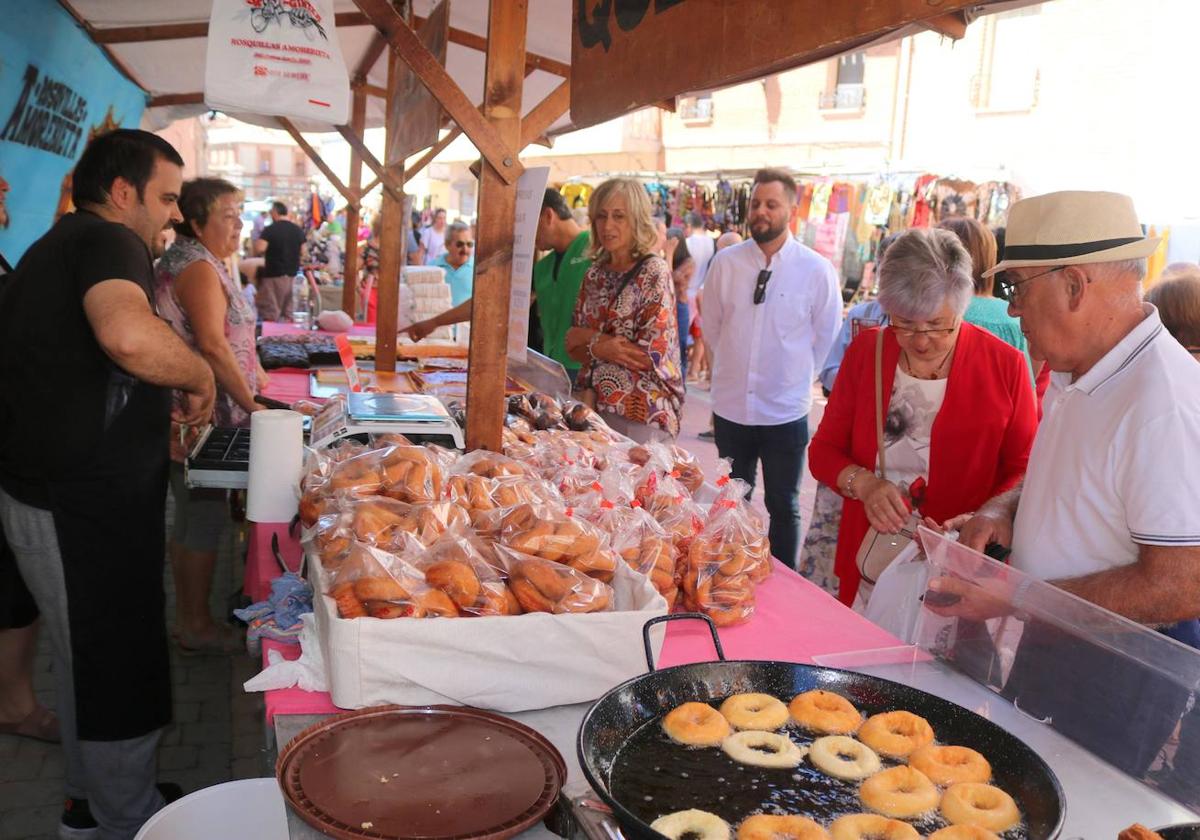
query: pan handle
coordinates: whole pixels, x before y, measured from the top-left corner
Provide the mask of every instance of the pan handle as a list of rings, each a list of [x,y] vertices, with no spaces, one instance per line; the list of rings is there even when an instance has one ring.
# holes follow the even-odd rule
[[[718,660],[722,662],[726,659],[716,626],[712,619],[706,614],[695,612],[683,612],[656,617],[647,621],[643,627],[643,636],[648,672],[654,672],[656,668],[650,637],[650,629],[656,624],[684,619],[691,619],[702,620],[707,623],[711,634]]]

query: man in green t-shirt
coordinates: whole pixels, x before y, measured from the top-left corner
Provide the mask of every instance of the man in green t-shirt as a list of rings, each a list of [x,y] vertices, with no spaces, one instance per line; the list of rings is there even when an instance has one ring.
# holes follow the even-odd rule
[[[579,368],[579,363],[567,356],[564,338],[572,323],[574,307],[584,276],[592,261],[587,254],[591,236],[577,224],[562,195],[554,188],[546,188],[536,231],[535,246],[538,251],[549,250],[548,254],[536,263],[533,270],[532,287],[544,341],[542,353],[562,363],[572,378]],[[470,320],[473,300],[469,299],[461,304],[436,316],[416,323],[401,331],[417,342],[439,327]]]

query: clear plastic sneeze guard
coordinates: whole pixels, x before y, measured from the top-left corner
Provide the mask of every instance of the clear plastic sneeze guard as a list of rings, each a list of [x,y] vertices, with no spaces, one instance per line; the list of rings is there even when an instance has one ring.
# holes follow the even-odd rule
[[[1196,817],[1162,799],[1200,811],[1200,652],[1152,629],[1126,619],[974,551],[946,537],[922,528],[920,534],[930,569],[912,646],[819,658],[820,664],[870,673],[903,682],[950,699],[1004,726],[1040,753],[1058,773],[1068,798],[1065,836],[1104,836],[1093,830],[1101,824],[1107,837],[1135,821],[1150,825],[1196,821]],[[938,578],[952,578],[967,584],[959,596],[936,590]],[[1137,786],[1119,785],[1116,771],[1157,791],[1136,795]],[[1090,794],[1080,802],[1080,789]]]

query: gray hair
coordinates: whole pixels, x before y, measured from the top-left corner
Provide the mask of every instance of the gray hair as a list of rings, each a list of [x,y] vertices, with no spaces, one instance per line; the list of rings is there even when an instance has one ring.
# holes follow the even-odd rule
[[[957,236],[947,230],[915,228],[903,233],[890,245],[879,268],[878,301],[890,317],[918,321],[930,320],[947,304],[960,318],[969,306],[974,290],[971,257]]]
[[[1147,258],[1134,259],[1085,264],[1086,272],[1096,280],[1114,280],[1124,277],[1130,276],[1139,283],[1146,277],[1148,270],[1148,262]]]
[[[447,226],[445,237],[446,242],[452,241],[453,237],[459,233],[464,232],[470,232],[472,226],[461,220],[457,220]]]
[[[690,226],[697,229],[703,229],[704,225],[702,217],[698,213],[692,212],[684,216],[684,221]]]

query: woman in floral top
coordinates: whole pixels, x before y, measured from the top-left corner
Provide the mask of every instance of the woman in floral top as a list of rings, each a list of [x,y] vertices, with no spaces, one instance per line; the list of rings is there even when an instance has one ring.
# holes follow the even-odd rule
[[[676,304],[671,269],[663,258],[655,254],[657,236],[647,195],[639,183],[629,179],[612,179],[597,187],[589,204],[593,264],[586,274],[575,306],[573,326],[566,335],[566,352],[582,364],[576,387],[594,391],[596,408],[614,429],[638,441],[675,438],[679,430],[679,415],[684,393],[680,364]]]
[[[185,183],[178,201],[183,220],[175,226],[176,238],[156,267],[156,301],[159,314],[212,367],[218,387],[212,421],[215,426],[248,426],[250,413],[263,408],[253,399],[267,378],[258,364],[255,340],[256,316],[223,262],[237,250],[242,223],[240,216],[241,196],[235,186],[219,179],[199,179]],[[215,621],[209,612],[209,598],[219,539],[228,516],[224,491],[186,488],[184,481],[183,463],[196,435],[172,425],[171,487],[175,505],[174,528],[169,545],[177,596],[177,639],[184,652],[235,651],[241,644],[229,626]]]

